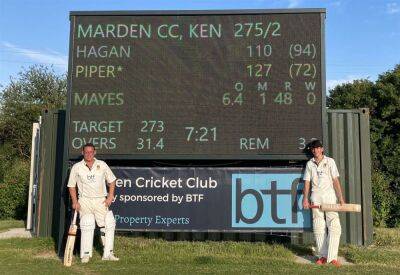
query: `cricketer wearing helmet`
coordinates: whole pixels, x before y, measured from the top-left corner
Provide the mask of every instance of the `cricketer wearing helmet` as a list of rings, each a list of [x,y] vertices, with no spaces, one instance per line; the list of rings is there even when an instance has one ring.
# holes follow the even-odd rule
[[[104,250],[102,260],[118,261],[119,259],[113,255],[115,224],[115,220],[112,212],[108,208],[113,201],[116,177],[105,162],[95,158],[96,151],[93,144],[88,143],[84,145],[82,150],[83,160],[73,165],[70,174],[68,185],[67,184],[72,201],[72,207],[78,211],[80,215],[81,242],[80,253],[81,261],[86,264],[92,256],[94,230],[95,228],[95,220],[100,229]],[[78,188],[79,199],[77,198],[76,185]],[[107,195],[106,182],[109,187],[109,191]]]
[[[311,203],[315,205],[328,204],[345,203],[343,197],[340,183],[338,170],[334,160],[324,155],[324,149],[322,143],[318,140],[313,140],[310,145],[313,156],[307,163],[303,179],[305,182],[303,194],[303,205],[304,209],[309,209],[310,205],[309,198],[310,187],[311,189]],[[338,212],[324,212],[319,209],[312,209],[313,221],[313,230],[317,248],[318,259],[316,263],[321,264],[330,263],[336,266],[341,266],[337,259],[341,232],[341,227]],[[328,228],[328,235],[326,232]]]

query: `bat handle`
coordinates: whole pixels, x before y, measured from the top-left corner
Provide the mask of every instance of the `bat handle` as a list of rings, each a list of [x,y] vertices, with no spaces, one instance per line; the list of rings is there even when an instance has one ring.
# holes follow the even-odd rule
[[[318,209],[320,208],[320,205],[310,205],[309,208],[313,208]]]
[[[72,225],[76,225],[77,213],[79,212],[76,210],[74,210],[74,214],[73,218]]]

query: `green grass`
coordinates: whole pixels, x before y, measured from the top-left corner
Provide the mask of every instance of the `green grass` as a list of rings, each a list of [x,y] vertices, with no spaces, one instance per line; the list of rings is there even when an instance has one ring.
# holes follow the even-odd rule
[[[8,231],[9,229],[14,228],[24,228],[24,221],[20,220],[1,220],[0,223],[0,232]]]
[[[224,242],[190,242],[184,241],[170,242],[159,239],[151,239],[140,237],[118,236],[116,240],[116,254],[122,259],[118,262],[101,262],[101,250],[96,247],[92,260],[87,264],[81,264],[76,256],[73,265],[70,269],[62,266],[62,261],[56,257],[54,250],[54,242],[50,239],[39,238],[29,239],[14,239],[0,240],[0,274],[10,274],[14,273],[31,274],[109,274],[113,273],[124,274],[161,273],[175,274],[210,273],[245,273],[282,274],[322,274],[337,273],[337,269],[329,266],[317,266],[313,264],[299,264],[295,262],[295,254],[306,254],[311,251],[309,247],[303,247],[269,243]],[[363,274],[367,273],[392,274],[400,274],[400,229],[377,229],[374,245],[367,247],[345,246],[340,248],[340,254],[355,264],[339,268],[340,272],[346,274]]]
[[[385,246],[400,247],[400,230],[385,228],[375,228],[374,237],[374,245],[383,247]]]

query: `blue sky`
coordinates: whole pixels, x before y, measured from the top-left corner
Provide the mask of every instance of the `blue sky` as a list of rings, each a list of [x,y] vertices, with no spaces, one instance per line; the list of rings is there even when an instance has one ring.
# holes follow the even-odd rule
[[[400,0],[352,0],[337,0],[327,1],[305,0],[252,0],[190,1],[189,0],[169,1],[154,0],[150,1],[103,0],[0,0],[0,85],[8,85],[10,76],[16,76],[22,67],[27,67],[34,64],[53,65],[56,72],[60,74],[67,72],[69,36],[69,12],[80,10],[182,10],[243,9],[305,8],[327,8],[326,29],[326,54],[327,84],[328,88],[340,83],[362,78],[376,79],[380,73],[394,68],[395,64],[400,64]]]

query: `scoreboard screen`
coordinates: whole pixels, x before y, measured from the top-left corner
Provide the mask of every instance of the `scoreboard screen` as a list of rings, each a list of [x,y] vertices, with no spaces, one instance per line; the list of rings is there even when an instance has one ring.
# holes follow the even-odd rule
[[[239,159],[304,158],[306,144],[315,138],[323,139],[324,134],[325,90],[324,32],[325,10],[315,9],[299,10],[195,11],[103,12],[71,12],[71,22],[69,68],[69,88],[67,129],[68,135],[68,151],[71,158],[79,156],[83,144],[90,142],[96,146],[98,154],[112,158]]]

